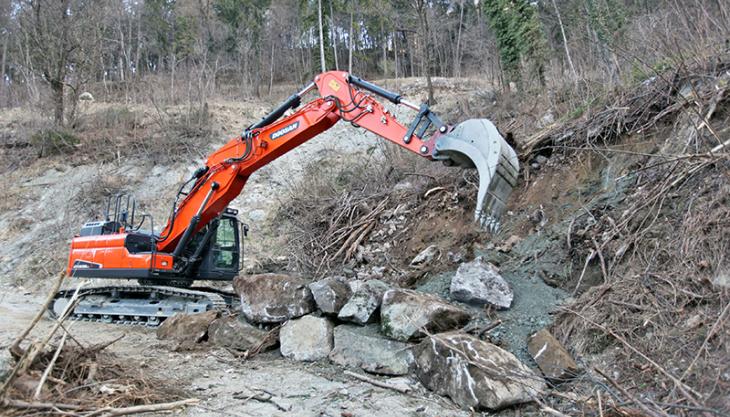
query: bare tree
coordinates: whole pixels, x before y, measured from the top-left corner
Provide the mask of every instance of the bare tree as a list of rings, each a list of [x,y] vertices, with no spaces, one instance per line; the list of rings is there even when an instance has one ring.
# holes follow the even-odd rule
[[[348,37],[348,44],[349,48],[348,55],[348,72],[352,74],[353,51],[353,47],[354,41],[353,36],[354,36],[353,32],[354,14],[354,8],[355,7],[351,6],[350,11],[350,21]]]
[[[67,86],[73,91],[71,116],[74,111],[79,88],[87,81],[89,62],[95,61],[94,44],[96,40],[95,19],[92,18],[91,11],[102,14],[104,9],[92,0],[62,0],[58,1],[40,0],[29,0],[21,10],[20,27],[24,35],[29,61],[33,68],[50,87],[52,99],[55,125],[63,126],[66,121],[65,95]]]
[[[417,12],[420,40],[422,60],[422,70],[426,78],[428,94],[427,103],[431,105],[435,104],[434,91],[431,76],[431,36],[428,18],[428,0],[415,0],[413,5]]]
[[[555,0],[552,0],[552,3],[557,16],[563,42],[566,57],[570,67],[574,82],[577,83],[577,75],[570,53],[564,26],[562,20],[561,15]]]
[[[318,0],[318,15],[319,37],[320,56],[321,66],[321,72],[325,72],[326,70],[325,54],[324,47],[323,23],[322,20],[322,1]]]

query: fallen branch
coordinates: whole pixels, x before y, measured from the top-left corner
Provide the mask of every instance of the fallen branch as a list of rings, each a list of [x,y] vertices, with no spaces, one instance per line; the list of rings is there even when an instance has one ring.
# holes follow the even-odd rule
[[[481,338],[487,333],[502,324],[502,320],[496,320],[495,322],[491,323],[483,329],[478,333],[478,337]]]
[[[48,295],[46,300],[29,325],[15,340],[9,349],[11,353],[16,359],[23,355],[20,345],[22,342],[30,333],[43,316],[53,300],[54,296],[58,291],[66,275],[65,271],[64,271],[58,275],[58,278]]]
[[[46,368],[39,382],[34,394],[34,398],[35,400],[39,399],[43,386],[54,366],[62,350],[66,340],[68,333],[64,333],[60,342],[50,362]]]
[[[604,378],[613,386],[623,394],[627,398],[638,406],[648,414],[648,415],[656,417],[660,416],[665,417],[670,417],[667,413],[662,410],[653,410],[645,404],[634,397],[614,380],[606,374],[596,367],[593,367],[595,371]],[[662,414],[656,414],[658,413],[654,411],[658,411]]]
[[[88,410],[88,408],[82,406],[70,404],[58,403],[36,402],[28,402],[20,400],[5,399],[2,403],[5,407],[24,409],[49,410],[75,410],[79,411]]]
[[[146,405],[135,406],[119,408],[108,407],[97,410],[90,414],[88,414],[84,417],[90,417],[98,415],[106,417],[120,416],[125,415],[147,413],[152,412],[167,411],[183,407],[185,406],[197,404],[200,400],[193,398],[167,403],[161,403]]]
[[[32,353],[34,345],[24,351],[20,346],[23,341],[30,333],[43,316],[53,300],[56,293],[59,289],[65,277],[65,271],[58,275],[58,279],[49,293],[46,300],[33,319],[27,328],[17,337],[9,348],[10,355],[17,360],[17,364],[6,377],[2,386],[0,386],[0,397],[3,396],[18,373],[21,369],[21,365]]]
[[[408,387],[399,386],[382,381],[359,374],[351,371],[345,370],[344,373],[355,378],[368,383],[379,387],[393,390],[402,393],[408,393],[412,388]]]

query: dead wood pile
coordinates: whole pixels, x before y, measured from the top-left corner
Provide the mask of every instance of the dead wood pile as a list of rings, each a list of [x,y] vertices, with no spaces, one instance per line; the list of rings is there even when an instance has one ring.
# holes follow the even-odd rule
[[[118,339],[104,343],[86,346],[75,338],[64,323],[70,313],[71,307],[52,323],[50,331],[40,340],[32,340],[30,336],[59,287],[64,275],[60,274],[56,285],[52,290],[46,302],[27,329],[14,342],[8,350],[16,364],[0,384],[0,414],[9,416],[20,415],[107,416],[130,415],[177,409],[198,401],[194,399],[185,399],[184,393],[166,383],[150,376],[138,364],[118,357],[106,349]],[[52,342],[57,333],[61,334],[57,342]]]
[[[662,121],[669,120],[683,110],[689,109],[703,119],[714,112],[717,105],[729,99],[726,93],[728,87],[727,78],[719,86],[711,80],[726,77],[730,66],[730,57],[723,56],[701,63],[694,63],[690,65],[678,65],[672,69],[649,78],[636,87],[616,91],[602,102],[606,103],[600,109],[587,111],[582,117],[564,122],[558,122],[537,133],[521,143],[519,155],[525,160],[538,153],[549,153],[556,149],[573,149],[612,143],[623,135],[628,135],[643,132],[656,126]]]

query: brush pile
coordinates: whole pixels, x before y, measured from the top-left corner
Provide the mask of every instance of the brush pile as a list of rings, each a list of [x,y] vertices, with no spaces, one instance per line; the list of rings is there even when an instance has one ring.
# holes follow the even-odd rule
[[[341,275],[353,279],[381,279],[399,286],[408,286],[427,272],[439,272],[462,261],[480,235],[486,235],[473,226],[473,210],[477,187],[476,173],[472,170],[458,171],[425,161],[417,161],[409,166],[400,159],[404,152],[391,150],[394,154],[388,154],[376,164],[357,161],[340,165],[330,170],[320,164],[309,165],[303,181],[293,186],[277,214],[278,220],[287,227],[289,259],[293,261],[293,269],[318,278],[329,275]],[[427,262],[413,262],[414,258],[428,246],[433,246],[433,252]]]
[[[31,340],[29,336],[45,312],[43,307],[25,332],[16,339],[9,349],[15,364],[5,377],[0,386],[0,414],[9,416],[22,415],[107,416],[126,415],[177,409],[198,401],[194,399],[185,399],[184,393],[159,380],[146,375],[144,368],[139,364],[123,360],[105,349],[119,339],[100,344],[85,346],[75,338],[64,325],[69,309],[55,320],[50,331],[40,340]],[[59,279],[46,304],[50,301],[60,285],[64,274],[60,274]],[[60,332],[57,343],[50,342]]]
[[[616,206],[586,211],[577,218],[567,238],[573,254],[579,253],[600,270],[603,282],[588,289],[557,315],[555,330],[560,339],[592,363],[587,373],[569,388],[583,395],[571,397],[581,406],[555,406],[559,409],[603,414],[602,391],[616,402],[612,409],[620,415],[668,416],[673,415],[726,415],[730,410],[730,296],[730,269],[727,264],[730,247],[730,109],[727,93],[730,85],[730,58],[703,66],[683,67],[647,81],[616,104],[590,117],[539,134],[525,145],[528,155],[561,148],[569,155],[574,150],[596,152],[610,160],[629,153],[636,162],[616,180],[626,196]],[[647,151],[635,151],[637,142],[653,146]]]
[[[703,62],[698,62],[688,65],[679,63],[673,68],[650,78],[633,88],[617,90],[601,101],[607,104],[598,109],[586,111],[583,116],[566,122],[555,123],[524,141],[520,146],[522,159],[530,159],[535,153],[548,154],[557,149],[576,149],[613,143],[623,135],[640,134],[659,125],[663,122],[669,122],[679,114],[686,111],[701,119],[710,119],[719,105],[729,99],[727,95],[730,65],[730,58],[726,55]],[[697,125],[700,130],[708,126]]]

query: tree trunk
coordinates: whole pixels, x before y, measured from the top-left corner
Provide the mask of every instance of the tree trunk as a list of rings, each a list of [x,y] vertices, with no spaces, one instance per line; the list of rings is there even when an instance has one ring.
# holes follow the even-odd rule
[[[430,48],[429,49],[431,39],[427,16],[427,6],[425,1],[421,1],[419,9],[419,20],[421,27],[423,62],[422,67],[426,77],[428,97],[427,100],[428,105],[432,105],[436,104],[430,70],[431,61]]]
[[[382,43],[383,61],[383,74],[384,78],[387,78],[387,46],[386,48],[387,42],[387,37],[383,22],[381,19],[381,34],[382,38],[381,43]]]
[[[318,0],[318,19],[320,47],[321,73],[326,71],[325,55],[324,48],[323,28],[322,17],[322,1]]]
[[[9,35],[6,33],[3,39],[2,56],[0,63],[0,96],[4,92],[6,80],[5,79],[6,66],[7,46],[9,38]]]
[[[171,52],[170,59],[171,72],[170,77],[170,100],[174,103],[176,102],[175,97],[175,78],[176,62],[176,58],[173,52],[172,54]]]
[[[350,22],[348,38],[349,49],[348,56],[348,72],[352,74],[353,54],[353,30],[354,12],[354,8],[355,7],[351,6],[350,13]]]
[[[397,36],[397,32],[393,32],[393,36],[394,58],[394,77],[395,75],[396,88],[398,88],[398,82],[399,72],[398,59]]]
[[[561,32],[565,52],[568,63],[571,70],[574,82],[577,84],[578,80],[578,76],[571,57],[569,49],[566,35],[560,12],[558,8],[555,0],[551,0],[556,13],[559,25]]]
[[[275,48],[273,40],[272,40],[271,44],[270,59],[270,69],[269,86],[268,91],[269,97],[272,93],[273,86],[274,72],[274,58]]]
[[[137,11],[138,16],[137,17],[137,25],[136,29],[137,35],[137,41],[135,57],[135,74],[137,79],[139,79],[141,75],[141,50],[142,46],[141,27],[141,7],[140,5]]]
[[[56,126],[62,127],[64,124],[64,83],[55,80],[51,82],[52,97],[54,108],[54,122]]]
[[[460,73],[461,65],[461,50],[460,50],[462,30],[463,22],[464,9],[464,5],[463,0],[459,3],[460,5],[460,10],[459,25],[457,37],[457,41],[455,50],[454,69],[454,76],[460,77],[461,71]]]
[[[339,65],[338,61],[337,48],[336,43],[337,45],[334,18],[334,14],[333,9],[332,0],[329,0],[330,18],[330,27],[331,39],[333,48],[334,58],[335,70],[339,70]]]

